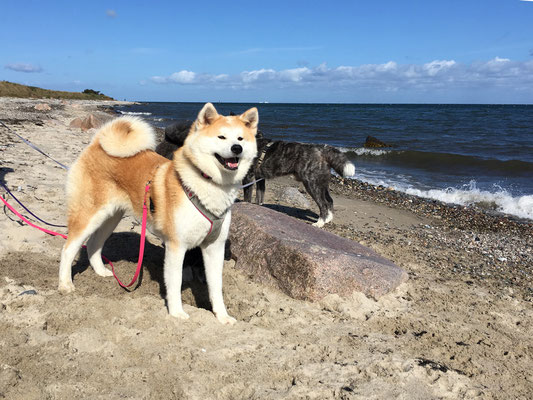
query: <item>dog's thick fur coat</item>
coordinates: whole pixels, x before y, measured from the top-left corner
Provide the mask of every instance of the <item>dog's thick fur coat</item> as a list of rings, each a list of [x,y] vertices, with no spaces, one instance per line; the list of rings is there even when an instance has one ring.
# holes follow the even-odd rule
[[[319,219],[314,225],[320,227],[332,220],[333,216],[333,201],[329,193],[330,168],[334,169],[339,175],[346,177],[355,175],[355,167],[342,152],[330,146],[281,141],[273,141],[263,137],[258,131],[257,138],[258,155],[248,173],[244,179],[243,184],[251,182],[255,179],[264,178],[256,184],[256,204],[263,204],[266,184],[264,180],[287,175],[293,175],[298,180],[302,182],[307,191],[318,205],[320,214]],[[183,144],[191,124],[191,121],[184,121],[168,126],[165,130],[165,140],[157,146],[156,152],[170,159],[173,152]],[[249,186],[244,189],[244,200],[248,202],[252,201],[253,186]]]
[[[256,204],[263,204],[265,189],[265,180],[286,175],[293,175],[298,181],[302,182],[306,190],[317,204],[320,212],[319,219],[313,225],[321,227],[333,219],[333,200],[329,193],[330,168],[332,168],[340,175],[345,177],[354,175],[355,167],[346,157],[343,153],[331,146],[325,145],[307,144],[295,142],[275,141],[265,138],[258,138],[258,157],[242,183],[246,184],[254,179],[264,179],[256,183]],[[244,188],[244,200],[248,202],[252,201],[252,186]]]
[[[105,242],[117,225],[125,212],[133,212],[137,217],[141,216],[146,183],[151,181],[150,200],[155,206],[147,221],[150,229],[165,241],[164,277],[169,314],[179,318],[188,319],[181,302],[182,264],[186,250],[199,246],[202,251],[208,288],[213,311],[221,323],[236,322],[227,312],[222,297],[222,273],[225,242],[228,234],[231,215],[230,207],[236,198],[240,183],[250,167],[257,152],[255,137],[257,131],[258,117],[257,109],[253,108],[239,116],[221,117],[209,102],[201,110],[196,121],[192,125],[182,147],[176,153],[171,161],[153,152],[155,145],[154,132],[148,124],[137,118],[124,117],[113,120],[100,129],[89,146],[84,150],[70,170],[67,184],[68,206],[68,238],[62,250],[59,274],[59,290],[64,293],[73,291],[72,263],[82,244],[87,239],[87,250],[90,263],[95,272],[103,277],[113,275],[102,263],[101,250]],[[184,190],[192,191],[203,206],[213,214],[224,218],[218,236],[208,235],[212,226],[188,198]]]

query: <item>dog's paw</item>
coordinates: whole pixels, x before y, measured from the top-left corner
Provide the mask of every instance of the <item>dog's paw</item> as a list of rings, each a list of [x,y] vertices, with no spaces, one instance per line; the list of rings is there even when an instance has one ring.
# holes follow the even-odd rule
[[[105,268],[98,269],[94,269],[94,270],[96,274],[102,277],[109,277],[113,276],[113,272],[109,269],[104,267]]]
[[[324,226],[325,222],[321,219],[318,220],[318,221],[312,224],[312,225],[316,227],[321,228]]]
[[[237,321],[236,319],[226,314],[224,315],[218,315],[216,316],[218,320],[218,321],[224,325],[232,325],[236,323]]]
[[[186,320],[190,318],[189,313],[188,315],[185,311],[181,310],[181,311],[174,312],[170,314],[173,317],[178,318],[176,319]]]
[[[61,281],[58,287],[58,291],[62,294],[67,294],[73,292],[75,289],[73,282],[61,283]]]

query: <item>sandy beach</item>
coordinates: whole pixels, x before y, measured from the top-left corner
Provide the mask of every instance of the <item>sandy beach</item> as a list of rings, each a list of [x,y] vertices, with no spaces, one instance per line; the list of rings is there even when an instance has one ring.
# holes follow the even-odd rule
[[[183,286],[184,309],[192,317],[186,322],[169,317],[161,293],[164,250],[158,237],[148,235],[141,285],[131,293],[120,288],[113,278],[100,278],[89,267],[84,250],[74,264],[76,291],[68,296],[57,293],[57,276],[63,239],[47,235],[22,223],[4,206],[0,223],[0,397],[11,399],[174,399],[532,399],[533,387],[533,224],[470,207],[447,205],[346,179],[332,178],[331,190],[335,203],[335,218],[324,229],[367,246],[406,270],[410,279],[393,292],[376,301],[356,292],[350,299],[331,295],[316,303],[295,300],[270,287],[259,285],[226,261],[224,275],[224,294],[229,313],[239,321],[234,326],[221,326],[209,310],[205,284],[194,280]],[[73,119],[91,114],[109,119],[109,110],[116,102],[41,100],[0,98],[0,120],[63,164],[71,165],[95,132],[68,127]],[[65,225],[65,170],[22,142],[0,124],[0,178],[31,211],[50,223]],[[266,205],[309,223],[316,221],[318,208],[295,180],[288,177],[267,182]],[[120,277],[129,280],[137,263],[140,222],[127,215],[106,244],[103,254],[114,262]],[[290,186],[298,188],[310,202],[309,210],[284,201],[283,190]],[[50,110],[37,111],[35,104],[48,103]],[[22,211],[12,198],[4,196],[17,210]]]

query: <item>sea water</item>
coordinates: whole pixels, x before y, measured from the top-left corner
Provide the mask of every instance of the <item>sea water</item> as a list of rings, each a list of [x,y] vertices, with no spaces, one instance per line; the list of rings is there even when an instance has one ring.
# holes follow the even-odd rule
[[[355,179],[396,189],[410,194],[457,204],[473,204],[528,219],[533,219],[533,105],[422,105],[366,104],[261,104],[213,103],[221,114],[240,113],[253,106],[259,108],[260,128],[264,136],[277,140],[334,145],[355,163],[356,169]],[[180,103],[146,102],[138,105],[119,107],[119,111],[125,114],[138,115],[163,128],[176,121],[194,120],[203,103]],[[373,136],[393,147],[378,149],[364,148],[366,136]]]

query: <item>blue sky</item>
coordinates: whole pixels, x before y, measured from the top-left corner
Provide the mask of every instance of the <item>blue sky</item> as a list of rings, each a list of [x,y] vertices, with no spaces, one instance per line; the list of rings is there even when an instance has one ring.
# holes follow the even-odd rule
[[[2,19],[0,26],[0,79],[52,89],[80,91],[90,87],[118,99],[156,101],[313,102],[394,103],[533,103],[533,1],[516,0],[438,1],[314,1],[310,0],[203,2],[161,1],[95,1],[91,2],[41,1],[5,1],[1,3]]]

